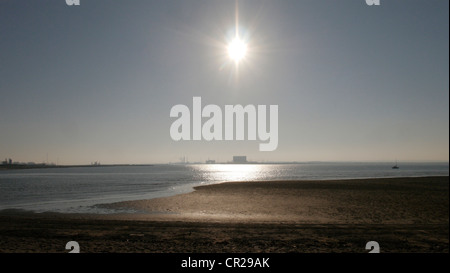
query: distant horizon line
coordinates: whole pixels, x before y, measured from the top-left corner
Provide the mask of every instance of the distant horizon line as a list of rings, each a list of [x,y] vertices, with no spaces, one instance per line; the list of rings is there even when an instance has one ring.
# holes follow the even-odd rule
[[[53,168],[76,167],[97,167],[120,166],[141,166],[164,165],[209,165],[232,164],[245,164],[249,165],[254,164],[315,164],[338,163],[384,163],[389,164],[394,162],[390,161],[381,161],[383,160],[375,161],[323,161],[316,160],[312,161],[258,161],[236,162],[229,161],[227,162],[201,162],[197,161],[193,162],[171,162],[149,163],[110,163],[102,164],[98,162],[87,164],[57,164],[53,163],[15,162],[5,164],[5,160],[0,165],[0,169],[9,169],[32,168]],[[435,160],[416,161],[410,160],[400,162],[404,163],[445,163],[449,164],[449,161]]]

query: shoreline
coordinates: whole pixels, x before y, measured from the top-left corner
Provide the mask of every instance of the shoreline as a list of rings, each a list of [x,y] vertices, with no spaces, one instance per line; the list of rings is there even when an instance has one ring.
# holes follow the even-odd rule
[[[205,187],[228,183],[261,183],[284,182],[320,182],[318,183],[333,181],[381,180],[390,179],[396,179],[437,178],[448,178],[448,175],[438,174],[440,175],[423,175],[395,176],[373,177],[365,177],[347,178],[349,177],[335,178],[307,179],[301,180],[297,179],[287,180],[267,180],[245,181],[227,181],[217,182],[213,184],[198,185],[194,186],[189,186],[189,190],[180,192],[159,194],[154,196],[149,199],[141,199],[134,197],[127,200],[126,198],[119,198],[124,201],[115,201],[111,200],[107,202],[97,203],[94,202],[90,205],[80,205],[81,210],[79,209],[72,209],[66,210],[58,208],[57,210],[47,209],[29,209],[30,205],[20,205],[17,207],[7,205],[3,207],[0,207],[0,214],[4,211],[14,210],[18,212],[27,212],[40,214],[45,213],[63,214],[70,215],[124,215],[139,214],[139,210],[135,212],[126,207],[122,208],[119,204],[130,202],[139,202],[143,201],[163,198],[167,198],[190,193],[195,192],[197,188]],[[73,166],[64,166],[69,168],[84,167],[104,167],[125,166],[129,165],[115,165],[81,166],[75,165]],[[163,211],[153,211],[151,212],[146,212],[143,214],[171,214]],[[152,165],[133,165],[136,166],[154,166]],[[65,168],[62,165],[61,168]],[[119,209],[115,209],[116,206]]]
[[[100,208],[134,210],[141,212],[139,219],[143,219],[142,215],[147,215],[148,219],[163,220],[204,221],[263,222],[281,222],[305,224],[313,223],[328,224],[332,223],[339,224],[357,223],[366,224],[413,223],[440,223],[444,220],[448,225],[448,196],[443,196],[442,192],[449,192],[449,176],[431,176],[427,177],[406,177],[384,178],[325,180],[301,180],[226,182],[216,184],[196,186],[192,192],[165,197],[143,200],[124,201],[115,203],[98,205]],[[440,207],[443,211],[436,210],[437,206],[429,203],[429,198],[425,194],[440,194]]]
[[[383,252],[449,252],[449,176],[433,177],[298,181],[230,182],[195,187],[195,192],[148,200],[128,201],[105,205],[106,207],[136,209],[143,213],[102,215],[92,214],[37,213],[17,210],[0,210],[0,252],[66,252],[64,244],[75,239],[85,252],[215,253],[262,252],[267,253],[308,252],[366,252],[364,246],[366,242],[374,240],[379,242]]]

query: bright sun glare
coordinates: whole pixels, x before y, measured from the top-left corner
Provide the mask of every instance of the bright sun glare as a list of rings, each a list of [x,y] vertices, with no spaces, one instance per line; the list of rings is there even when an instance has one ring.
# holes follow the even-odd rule
[[[247,46],[242,40],[237,37],[228,45],[228,51],[229,57],[237,63],[242,60],[245,56],[247,52]]]

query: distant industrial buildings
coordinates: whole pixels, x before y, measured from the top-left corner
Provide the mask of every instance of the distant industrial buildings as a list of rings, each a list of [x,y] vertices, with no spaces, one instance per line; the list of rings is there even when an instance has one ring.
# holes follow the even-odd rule
[[[216,161],[218,160],[208,158],[207,160],[203,161],[194,161],[190,162],[187,160],[187,156],[182,156],[179,162],[169,164],[254,164],[258,162],[256,162],[247,160],[247,156],[234,156],[232,157],[232,161]]]
[[[233,163],[238,164],[248,163],[247,161],[247,157],[245,156],[233,156]]]
[[[233,158],[232,162],[228,162],[228,163],[237,164],[242,164],[251,163],[247,161],[247,157],[245,156],[233,156]],[[206,164],[216,164],[216,160],[213,160],[208,158],[208,160],[206,160]]]

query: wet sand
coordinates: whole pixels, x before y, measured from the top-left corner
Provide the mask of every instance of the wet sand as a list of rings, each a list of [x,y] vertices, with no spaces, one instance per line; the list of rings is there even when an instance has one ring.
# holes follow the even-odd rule
[[[92,215],[45,213],[39,214],[14,210],[0,211],[0,252],[67,252],[64,245],[69,241],[78,241],[81,252],[209,253],[254,253],[365,252],[365,244],[369,241],[378,241],[382,252],[422,253],[449,252],[449,177],[440,177],[368,179],[323,181],[295,181],[239,182],[197,187],[194,192],[171,197],[109,204],[103,207],[135,209],[140,212],[132,214]]]

